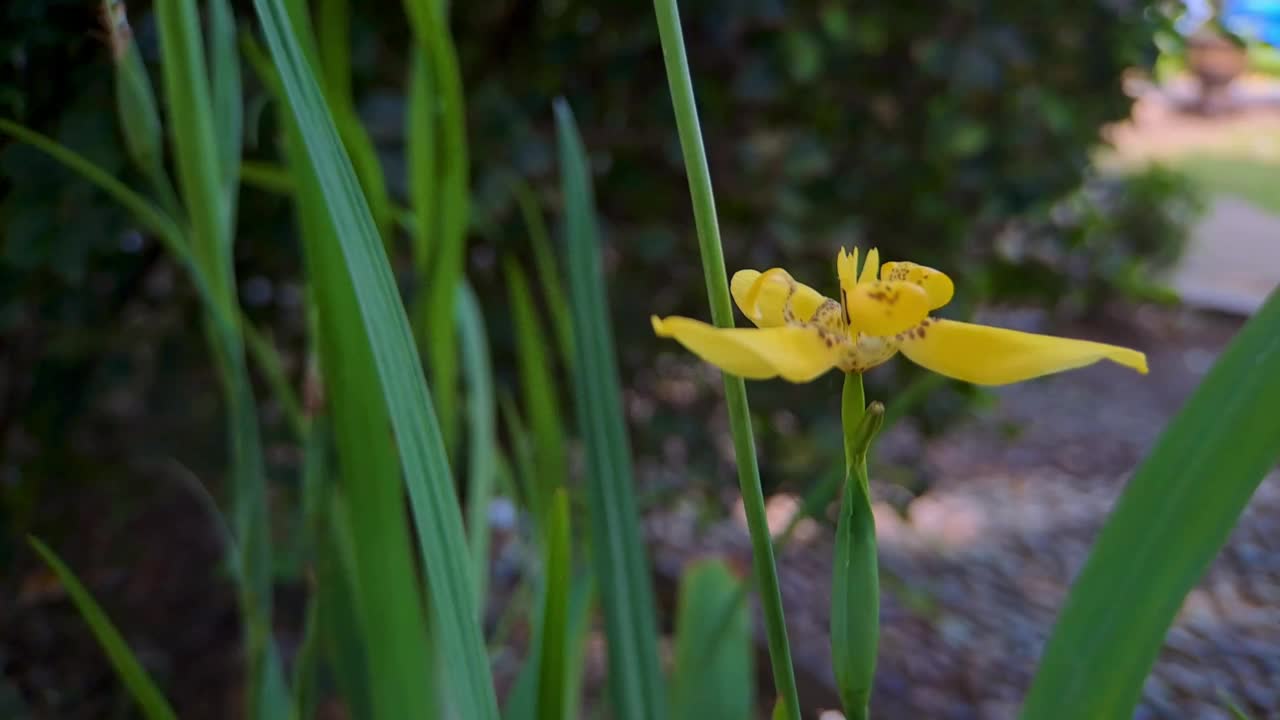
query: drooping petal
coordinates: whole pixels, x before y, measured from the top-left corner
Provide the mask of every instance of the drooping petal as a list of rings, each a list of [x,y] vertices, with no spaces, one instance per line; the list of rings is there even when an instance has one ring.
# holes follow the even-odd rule
[[[878,248],[872,248],[867,253],[861,273],[858,279],[859,284],[872,282],[876,280],[879,275],[880,262]]]
[[[653,316],[651,320],[656,335],[674,339],[699,357],[729,373],[749,379],[765,379],[779,376],[792,382],[809,382],[834,367],[842,351],[842,340],[813,327],[789,326],[756,329],[752,328],[718,328],[697,320],[675,316],[664,318]]]
[[[846,295],[846,309],[850,318],[852,330],[876,336],[892,336],[914,327],[927,317],[929,300],[925,290],[916,284],[905,281],[872,281],[859,283]]]
[[[901,352],[917,364],[942,375],[980,385],[1003,385],[1089,365],[1107,359],[1145,374],[1148,370],[1145,354],[1132,349],[1101,343],[1028,333],[981,325],[938,319],[932,319],[907,333],[900,343]]]
[[[785,324],[784,310],[789,293],[792,313],[799,322],[807,322],[818,308],[828,299],[810,287],[797,282],[782,268],[774,268],[763,273],[753,270],[740,270],[731,278],[731,293],[738,307],[748,319],[761,328],[781,326]]]
[[[947,305],[954,295],[954,283],[946,274],[933,268],[910,262],[885,262],[881,267],[880,274],[881,280],[905,280],[921,286],[929,297],[929,309],[934,310]]]

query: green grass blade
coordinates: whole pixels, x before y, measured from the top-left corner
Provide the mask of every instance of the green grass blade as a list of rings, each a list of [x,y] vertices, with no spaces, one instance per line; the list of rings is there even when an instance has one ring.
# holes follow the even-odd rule
[[[493,378],[486,329],[478,298],[469,284],[463,283],[459,288],[457,312],[461,353],[467,389],[468,443],[467,517],[468,545],[471,555],[474,596],[477,600],[478,619],[483,617],[489,573],[490,524],[487,516],[494,492],[497,454]]]
[[[314,717],[316,710],[319,660],[321,607],[319,597],[313,596],[308,603],[305,615],[302,638],[295,657],[291,683],[292,689],[292,711],[289,716],[291,720],[306,720]]]
[[[575,720],[579,715],[585,671],[586,655],[586,643],[591,624],[591,612],[594,601],[594,579],[590,574],[581,573],[574,580],[569,605],[565,663],[565,697],[564,720]]]
[[[589,573],[578,573],[569,585],[563,651],[559,653],[560,674],[563,700],[561,719],[574,720],[579,716],[585,665],[587,634],[591,626],[594,580]],[[544,572],[533,581],[538,585],[533,606],[540,609],[533,622],[527,658],[507,699],[503,714],[503,720],[532,720],[540,718],[538,696],[541,689],[544,658],[548,653],[544,649],[544,627],[545,613],[541,610],[548,605],[544,586],[550,573]]]
[[[534,447],[527,426],[517,408],[514,399],[505,390],[499,397],[499,408],[512,452],[511,469],[515,487],[526,508],[532,508],[535,502],[537,470]],[[536,526],[536,532],[541,533],[544,527]],[[534,515],[534,523],[540,522],[540,518]]]
[[[369,662],[363,616],[358,605],[361,595],[356,588],[360,577],[355,568],[355,543],[346,506],[336,493],[330,492],[325,521],[326,532],[318,549],[319,559],[317,568],[320,615],[319,622],[324,654],[333,672],[337,687],[353,719],[364,720],[375,717],[372,695],[375,686],[369,671],[379,663]]]
[[[545,590],[541,621],[542,637],[537,699],[538,720],[563,720],[566,704],[566,672],[568,668],[568,651],[566,645],[569,640],[568,629],[572,565],[571,544],[572,540],[569,516],[569,497],[564,487],[554,490],[549,503],[547,539],[544,545]]]
[[[118,631],[101,608],[72,572],[51,549],[38,539],[30,537],[28,541],[56,575],[110,660],[113,667],[138,705],[144,716],[150,720],[176,720],[176,715],[150,676],[142,666]]]
[[[331,104],[346,102],[349,107],[353,107],[355,102],[347,102],[353,95],[351,47],[350,29],[352,21],[348,0],[317,0],[315,29],[320,68],[324,87]]]
[[[200,272],[193,264],[182,229],[173,217],[144,197],[131,189],[88,159],[48,137],[9,120],[0,118],[0,131],[45,153],[93,184],[106,193],[132,215],[144,228],[153,233],[165,244],[166,248],[195,271]]]
[[[163,137],[158,108],[152,84],[134,38],[123,3],[103,0],[102,4],[114,63],[114,85],[117,117],[125,143],[125,148],[132,162],[142,171],[164,210],[172,216],[181,215],[177,198],[164,167]]]
[[[300,440],[304,438],[306,431],[306,420],[303,415],[301,404],[284,369],[280,356],[272,341],[255,328],[248,318],[241,315],[241,327],[246,343],[246,348],[250,356],[261,371],[266,382],[280,406],[291,429]]]
[[[329,534],[327,511],[332,488],[329,477],[327,456],[328,440],[326,419],[321,415],[311,415],[301,420],[299,438],[303,453],[301,473],[301,522],[304,538],[303,552],[312,566],[307,576],[310,583],[303,634],[294,662],[291,683],[293,701],[291,719],[302,720],[314,717],[318,699],[319,678],[324,646],[324,611],[320,589],[324,558],[318,556]],[[309,329],[314,336],[314,312],[307,312]]]
[[[241,170],[241,179],[243,183],[258,189],[277,194],[286,195],[291,195],[295,190],[293,179],[286,169],[272,164],[250,161],[244,161]]]
[[[569,305],[548,230],[536,197],[528,184],[516,176],[511,183],[532,246],[537,273],[564,365],[568,367],[574,358]]]
[[[434,618],[433,633],[440,643],[440,655],[450,659],[445,668],[452,702],[462,716],[482,720],[498,716],[488,659],[477,619],[463,525],[445,450],[404,308],[376,228],[319,86],[293,33],[282,0],[254,0],[267,42],[285,89],[298,140],[293,150],[304,183],[322,204],[312,206],[323,226],[321,234],[307,240],[308,255],[329,298],[321,303],[324,343],[331,347],[341,341],[346,353],[329,388],[347,386],[347,402],[362,402],[362,408],[335,406],[335,414],[366,415],[364,421],[384,438],[373,445],[384,445],[390,428],[417,529]],[[430,665],[392,666],[394,676],[413,678],[413,673]],[[423,714],[410,711],[397,717],[417,717]],[[363,573],[366,556],[357,557]],[[389,524],[385,514],[376,521]],[[358,523],[357,533],[368,528]]]
[[[433,245],[441,242],[438,204],[441,199],[438,185],[437,90],[433,71],[427,54],[422,48],[415,48],[412,53],[407,106],[406,146],[409,201],[410,209],[415,219],[412,248],[415,269],[420,280],[425,283],[431,270]],[[423,314],[421,331],[425,339],[427,316]],[[424,301],[421,309],[427,309]]]
[[[752,659],[754,654],[747,606],[737,601],[742,584],[720,560],[709,560],[692,564],[682,577],[677,602],[675,664],[672,674],[672,713],[674,720],[735,720],[752,717],[754,674]],[[724,607],[733,607],[729,628],[723,635],[717,631]]]
[[[223,194],[226,199],[228,218],[234,218],[239,182],[239,170],[243,138],[243,107],[241,74],[238,51],[237,30],[233,13],[228,0],[210,0],[208,5],[209,23],[209,58],[211,98]]]
[[[700,252],[713,323],[719,327],[733,327],[733,315],[708,163],[702,140],[687,56],[675,0],[655,0],[655,9],[668,80],[692,199]],[[745,386],[741,378],[725,374],[724,379],[726,402],[738,469],[739,481],[753,552],[754,571],[760,587],[760,597],[775,683],[784,708],[792,720],[799,720],[800,710],[772,544],[768,527]]]
[[[1172,420],[1119,499],[1072,588],[1044,652],[1021,716],[1033,720],[1060,718],[1131,718],[1144,682],[1181,603],[1222,546],[1258,484],[1280,455],[1280,423],[1275,422],[1275,409],[1280,406],[1280,292],[1275,292],[1235,337],[1176,417]]]
[[[417,108],[411,119],[423,125],[410,127],[411,138],[417,132],[419,145],[428,142],[427,133],[434,147],[433,210],[438,217],[424,218],[419,212],[419,234],[428,233],[417,244],[435,244],[429,250],[430,264],[425,296],[425,330],[431,337],[425,348],[431,376],[437,411],[447,448],[454,447],[456,421],[457,361],[454,338],[453,309],[456,288],[464,274],[466,238],[469,212],[469,175],[464,98],[457,54],[448,27],[444,5],[436,0],[405,0],[416,43],[415,74],[419,76],[411,96],[419,94],[420,102],[411,102],[411,109]],[[425,113],[437,113],[438,122],[426,120]],[[415,198],[428,190],[424,187],[414,191]]]
[[[544,639],[540,612],[532,624],[526,659],[506,700],[502,715],[503,720],[538,720],[537,712],[538,706],[537,698]],[[540,608],[545,606],[543,580],[539,577],[536,603],[534,607]]]
[[[192,252],[210,282],[214,302],[225,308],[235,304],[230,246],[231,238],[227,198],[221,176],[220,146],[215,131],[213,110],[197,11],[192,0],[172,0],[157,4],[155,10],[163,59],[163,78],[181,194],[190,220],[193,239]]]
[[[590,533],[594,567],[605,617],[613,708],[619,720],[648,720],[665,717],[663,682],[658,668],[656,619],[651,579],[634,496],[630,454],[621,402],[621,392],[600,254],[600,242],[586,154],[567,103],[558,100],[555,111],[566,220],[570,289],[575,345],[575,403],[586,446],[586,480],[588,484]]]
[[[307,272],[318,317],[318,343],[339,466],[341,489],[350,517],[352,587],[355,596],[349,606],[358,609],[363,645],[360,653],[368,662],[368,697],[374,718],[434,717],[436,706],[426,686],[431,660],[423,603],[418,586],[410,530],[404,516],[400,469],[385,405],[378,403],[380,385],[370,346],[361,331],[363,321],[352,298],[354,293],[331,223],[325,215],[327,202],[309,168],[301,167],[296,176],[299,223],[304,240]],[[301,139],[293,128],[290,158],[302,157]],[[325,584],[330,588],[346,580],[331,577]],[[357,682],[347,683],[354,692],[362,690]],[[322,558],[333,551],[322,547]]]
[[[316,72],[321,73],[322,86],[341,138],[348,153],[368,202],[376,225],[388,251],[392,248],[394,225],[394,208],[386,183],[385,175],[373,140],[358,113],[351,76],[350,8],[346,0],[321,0],[317,6],[315,53],[307,51]],[[303,10],[299,7],[294,18],[296,28]]]
[[[546,354],[547,347],[524,272],[517,264],[508,261],[505,270],[510,297],[509,304],[517,351],[517,363],[524,409],[531,424],[535,462],[535,475],[531,499],[535,516],[540,519],[545,516],[545,502],[550,499],[556,488],[564,486],[568,473],[567,448],[556,389],[557,385]]]

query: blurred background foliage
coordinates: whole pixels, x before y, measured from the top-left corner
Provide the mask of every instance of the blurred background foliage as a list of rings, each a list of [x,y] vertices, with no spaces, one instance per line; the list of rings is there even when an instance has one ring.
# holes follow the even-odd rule
[[[924,5],[879,0],[851,9],[843,3],[757,1],[696,3],[685,8],[685,25],[720,211],[729,269],[786,264],[797,277],[827,291],[835,284],[831,259],[838,246],[859,244],[947,269],[961,284],[954,313],[968,314],[976,303],[1020,302],[1075,313],[1095,310],[1118,294],[1153,295],[1146,273],[1177,254],[1197,198],[1179,176],[1157,170],[1100,179],[1089,168],[1102,126],[1127,117],[1133,100],[1121,88],[1124,75],[1155,63],[1154,34],[1163,21],[1152,3],[1120,0],[1075,3],[960,0]],[[640,452],[674,462],[710,435],[688,404],[717,402],[718,385],[712,373],[675,378],[652,360],[661,349],[648,328],[649,313],[706,315],[683,174],[650,3],[555,1],[474,3],[452,17],[466,93],[473,202],[468,272],[485,308],[500,377],[513,379],[515,346],[501,259],[532,260],[512,177],[528,180],[544,211],[558,207],[549,103],[558,94],[575,103],[596,175],[623,371],[635,391],[629,404]],[[185,284],[157,288],[155,265],[170,262],[105,198],[34,150],[8,141],[0,152],[3,244],[0,260],[1,429],[22,426],[21,437],[0,433],[24,466],[61,459],[66,420],[128,372],[141,346],[179,350],[196,343],[193,323],[139,326],[147,340],[120,331],[122,318],[139,306],[181,317],[195,309]],[[0,38],[0,105],[5,115],[53,136],[131,181],[110,105],[110,58],[92,6],[70,0],[6,2]],[[291,215],[285,200],[247,185],[242,193],[237,263],[246,313],[272,330],[295,376],[305,322]],[[406,197],[403,124],[410,39],[399,2],[363,3],[351,23],[352,73],[358,106],[384,163],[393,197]],[[791,437],[835,387],[760,387],[754,404],[769,470],[810,470],[838,454],[836,433]],[[252,83],[246,91],[246,145],[250,159],[278,163],[266,91]],[[938,426],[979,392],[954,386],[912,409],[927,430]],[[148,63],[158,56],[153,20],[147,2],[129,6],[134,33]],[[873,396],[909,385],[920,376],[913,368],[897,366],[869,377]],[[149,371],[183,374],[172,353],[149,359]],[[237,17],[252,18],[248,2],[237,2]],[[687,468],[697,478],[715,468]]]

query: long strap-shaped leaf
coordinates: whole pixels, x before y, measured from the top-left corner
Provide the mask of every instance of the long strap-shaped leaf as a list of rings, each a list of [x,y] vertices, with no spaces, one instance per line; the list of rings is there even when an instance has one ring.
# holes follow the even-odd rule
[[[586,477],[590,505],[591,549],[605,617],[612,697],[616,716],[622,720],[648,720],[665,717],[665,696],[658,666],[655,615],[652,588],[634,497],[630,455],[620,397],[620,382],[609,320],[594,205],[585,152],[568,105],[560,100],[555,107],[566,218],[570,290],[575,350],[575,394],[579,424],[586,442]]]
[[[1090,718],[1101,720],[1131,718],[1146,676],[1156,658],[1165,635],[1185,597],[1221,547],[1260,482],[1280,454],[1280,422],[1276,422],[1276,408],[1280,406],[1280,292],[1276,292],[1238,334],[1165,431],[1116,504],[1071,592],[1045,651],[1021,716],[1032,720]]]
[[[325,199],[325,220],[346,264],[352,303],[358,311],[362,327],[343,329],[367,345],[381,395],[367,400],[385,408],[395,438],[417,528],[436,622],[432,633],[442,642],[441,655],[450,659],[445,668],[454,705],[461,716],[481,720],[498,716],[485,647],[475,611],[463,526],[444,447],[407,319],[379,236],[318,84],[290,27],[289,18],[281,0],[254,0],[271,54],[277,66],[304,147],[300,165],[306,166]]]

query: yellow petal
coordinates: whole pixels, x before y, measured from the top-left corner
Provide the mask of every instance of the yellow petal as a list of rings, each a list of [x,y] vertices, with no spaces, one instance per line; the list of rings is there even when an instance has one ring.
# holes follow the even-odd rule
[[[929,308],[933,310],[944,306],[949,303],[954,294],[954,283],[946,274],[933,268],[910,262],[889,262],[882,265],[880,273],[881,280],[905,280],[921,286],[929,297]]]
[[[1107,359],[1145,374],[1148,370],[1144,353],[1127,348],[1095,342],[1028,333],[987,326],[931,318],[927,323],[908,332],[899,348],[911,361],[940,374],[979,385],[1003,385],[1085,366]]]
[[[731,278],[731,292],[738,307],[748,319],[761,328],[785,325],[784,310],[790,292],[793,317],[802,322],[807,322],[827,298],[813,289],[792,279],[788,273],[780,268],[775,268],[763,273],[753,270],[740,270]]]
[[[837,265],[838,275],[841,287],[849,289],[856,285],[857,279],[858,247],[854,248],[852,253],[849,253],[842,247],[837,257]]]
[[[906,281],[872,281],[858,283],[846,296],[846,309],[851,320],[852,330],[876,336],[893,336],[915,326],[927,317],[929,300],[924,289],[917,285]]]
[[[840,287],[840,299],[842,308],[846,308],[849,294],[853,292],[857,284],[858,247],[853,248],[853,253],[849,253],[842,247],[837,257],[837,268]]]
[[[780,376],[792,382],[807,382],[830,370],[836,363],[842,351],[842,342],[814,327],[786,326],[759,329],[749,328],[721,329],[693,319],[675,316],[664,318],[651,316],[654,332],[659,336],[673,338],[699,357],[729,373],[750,379],[764,379]]]
[[[873,248],[867,252],[862,271],[858,279],[859,284],[873,282],[879,275],[879,268],[880,264],[879,257],[879,253],[877,248]]]

